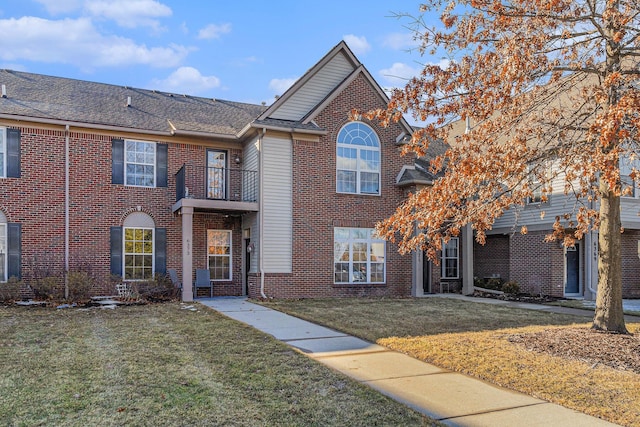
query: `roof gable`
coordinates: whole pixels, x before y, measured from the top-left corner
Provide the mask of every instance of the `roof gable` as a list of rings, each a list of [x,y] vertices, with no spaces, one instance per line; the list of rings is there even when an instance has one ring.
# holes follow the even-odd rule
[[[300,121],[313,109],[320,103],[339,85],[361,65],[345,44],[341,42],[336,46],[315,65],[310,69],[269,108],[259,119],[264,119],[268,118],[295,121]]]

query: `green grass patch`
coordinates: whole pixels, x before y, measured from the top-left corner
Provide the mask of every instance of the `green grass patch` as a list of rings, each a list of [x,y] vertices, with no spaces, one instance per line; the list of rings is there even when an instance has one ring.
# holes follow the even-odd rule
[[[582,300],[560,300],[548,303],[547,305],[564,307],[580,309],[587,310],[593,313],[595,309],[594,310],[594,306],[586,305],[587,303]],[[628,310],[624,310],[624,314],[629,315],[636,316],[640,316],[640,311],[632,310],[626,309]]]
[[[37,308],[0,308],[0,421],[0,425],[23,426],[55,426],[117,425],[148,426],[223,425],[238,426],[275,425],[300,426],[329,425],[432,425],[433,421],[384,396],[321,365],[271,337],[204,307],[196,311],[183,310],[177,302],[157,305],[124,307],[113,310],[54,310]]]
[[[588,328],[584,317],[529,310],[442,298],[391,299],[340,299],[271,301],[266,305],[297,316],[368,340],[447,369],[464,373],[506,387],[624,425],[640,425],[640,375],[631,372],[621,371],[580,361],[528,351],[507,339],[510,335],[531,333],[550,328],[579,326]],[[630,331],[636,334],[640,333],[640,324],[627,325]]]

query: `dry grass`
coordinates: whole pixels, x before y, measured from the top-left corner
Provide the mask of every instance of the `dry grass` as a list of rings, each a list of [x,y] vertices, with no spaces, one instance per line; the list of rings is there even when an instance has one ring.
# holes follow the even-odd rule
[[[50,426],[123,425],[140,426],[235,425],[239,426],[272,425],[302,426],[325,425],[430,425],[431,421],[372,390],[326,368],[264,334],[204,308],[194,312],[182,309],[178,303],[120,308],[114,310],[54,310],[35,308],[0,308],[0,425],[23,426]]]
[[[422,299],[359,299],[283,301],[268,304],[273,307],[372,341],[444,368],[464,373],[623,425],[640,425],[640,374],[615,369],[586,360],[531,351],[513,341],[513,336],[520,336],[562,327],[590,328],[585,318],[440,298]],[[640,333],[640,324],[626,325],[635,334]]]

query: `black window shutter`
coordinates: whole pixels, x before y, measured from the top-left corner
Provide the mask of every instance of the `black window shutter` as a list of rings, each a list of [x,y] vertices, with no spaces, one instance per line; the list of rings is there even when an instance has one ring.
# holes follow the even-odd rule
[[[156,144],[156,187],[167,187],[168,163],[168,144]]]
[[[162,275],[166,274],[166,228],[155,228],[155,273],[162,274]]]
[[[14,277],[21,279],[21,223],[7,223],[8,239],[7,238],[8,259],[8,278],[16,276]]]
[[[112,184],[124,184],[124,139],[112,139]]]
[[[7,137],[7,164],[6,169],[8,177],[21,178],[21,169],[20,138],[21,134],[19,129],[8,128],[6,133]]]
[[[122,227],[110,227],[110,242],[111,262],[110,264],[111,274],[122,276],[122,264],[123,244]]]

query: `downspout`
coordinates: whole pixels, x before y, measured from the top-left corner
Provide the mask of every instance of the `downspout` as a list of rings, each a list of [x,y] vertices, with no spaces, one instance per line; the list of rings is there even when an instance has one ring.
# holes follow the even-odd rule
[[[264,188],[263,184],[264,180],[263,154],[262,149],[264,135],[266,134],[266,130],[264,127],[258,141],[258,153],[259,181],[259,260],[260,282],[260,294],[263,299],[267,299],[264,288],[265,284],[265,276],[263,259],[264,223],[264,194],[263,190]]]
[[[65,276],[64,293],[65,299],[69,299],[69,282],[68,278],[69,272],[69,248],[70,226],[70,216],[69,212],[70,202],[69,184],[70,166],[70,143],[69,126],[67,123],[65,126],[65,236],[64,240],[65,250],[64,258],[65,266],[65,271],[64,278]]]
[[[594,246],[593,231],[590,229],[587,235],[589,242],[589,247],[588,252],[586,281],[587,279],[588,288],[591,293],[592,300],[596,301],[595,300],[597,293],[597,289],[594,289],[592,285],[592,272],[594,257],[597,256],[597,250]],[[589,203],[590,205],[590,209],[593,210],[594,208],[594,203],[592,199]]]

